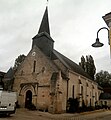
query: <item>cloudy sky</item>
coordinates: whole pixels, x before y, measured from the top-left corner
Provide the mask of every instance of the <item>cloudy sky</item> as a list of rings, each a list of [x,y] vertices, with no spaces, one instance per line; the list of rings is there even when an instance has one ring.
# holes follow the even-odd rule
[[[102,27],[107,27],[102,17],[103,16],[108,13],[111,12],[111,0],[49,0],[48,6],[50,26],[51,36],[54,40],[55,41],[54,48],[63,54],[71,59],[78,64],[80,61],[81,56],[92,55],[94,59],[97,70],[97,72],[101,70],[105,70],[110,72],[111,74],[111,66],[110,51],[108,43],[108,37],[107,30],[101,30],[99,34],[100,41],[104,43],[104,47],[99,48],[95,48],[91,47],[91,44],[95,42],[97,31]],[[44,13],[46,5],[46,0],[0,0],[0,71],[7,71],[10,67],[14,65],[14,62],[17,57],[21,54],[23,54],[27,55],[31,48],[32,42],[32,37],[34,37],[37,33]]]

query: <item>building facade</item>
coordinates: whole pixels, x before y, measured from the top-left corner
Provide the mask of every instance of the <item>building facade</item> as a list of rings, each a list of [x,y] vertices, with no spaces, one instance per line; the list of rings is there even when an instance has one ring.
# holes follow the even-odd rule
[[[110,87],[108,88],[104,88],[104,92],[105,93],[101,94],[100,99],[100,103],[104,105],[106,105],[111,108],[111,88]],[[103,18],[105,22],[109,29],[108,34],[109,41],[108,42],[110,46],[110,57],[111,55],[111,12],[106,14],[101,18]]]
[[[17,92],[18,94],[18,104],[22,107],[28,108],[28,105],[33,104],[37,109],[46,110],[47,110],[52,113],[61,113],[66,111],[67,105],[67,100],[70,98],[76,99],[77,98],[79,102],[79,106],[82,107],[83,100],[86,106],[95,106],[95,103],[99,101],[99,96],[101,92],[98,88],[98,84],[94,82],[90,76],[78,65],[74,62],[54,49],[54,41],[51,37],[50,35],[50,31],[48,15],[48,9],[47,6],[39,29],[38,34],[34,37],[33,38],[32,47],[25,59],[18,68],[14,75],[14,77],[13,90]]]

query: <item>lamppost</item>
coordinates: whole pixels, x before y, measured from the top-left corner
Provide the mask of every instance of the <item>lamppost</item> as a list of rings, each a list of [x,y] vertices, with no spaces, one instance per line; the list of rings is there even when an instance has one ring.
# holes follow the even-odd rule
[[[102,47],[104,44],[99,41],[99,37],[98,36],[99,32],[103,29],[106,29],[108,32],[108,44],[110,44],[109,29],[107,27],[103,27],[101,28],[97,31],[97,35],[96,42],[92,44],[92,47],[97,47],[95,48],[100,47]]]

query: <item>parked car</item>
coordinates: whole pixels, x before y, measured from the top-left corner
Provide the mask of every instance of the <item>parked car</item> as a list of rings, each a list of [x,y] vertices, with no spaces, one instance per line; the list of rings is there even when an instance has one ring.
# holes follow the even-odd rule
[[[16,92],[4,91],[0,90],[0,114],[8,115],[9,117],[10,114],[14,114],[16,110],[16,108],[17,96]]]

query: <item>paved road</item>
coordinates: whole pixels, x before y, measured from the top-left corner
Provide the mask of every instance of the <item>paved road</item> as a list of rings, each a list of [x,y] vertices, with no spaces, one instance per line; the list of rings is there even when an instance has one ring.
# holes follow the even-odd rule
[[[85,114],[81,117],[84,117],[85,120],[111,120],[111,111],[108,111],[104,110],[104,111],[92,113],[93,114]]]
[[[17,109],[16,114],[12,115],[9,117],[0,117],[0,120],[111,120],[111,111],[105,111],[90,113],[74,114],[66,114],[68,113],[62,114],[50,114],[46,112],[35,111],[31,111],[24,109]]]
[[[48,118],[44,118],[44,116],[42,116],[42,112],[35,111],[31,111],[24,109],[17,109],[15,114],[13,114],[9,117],[4,117],[3,115],[0,119],[1,120],[48,120]]]

